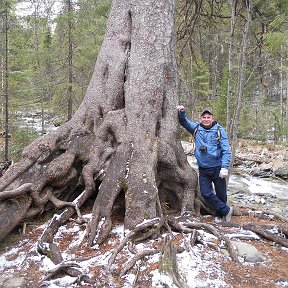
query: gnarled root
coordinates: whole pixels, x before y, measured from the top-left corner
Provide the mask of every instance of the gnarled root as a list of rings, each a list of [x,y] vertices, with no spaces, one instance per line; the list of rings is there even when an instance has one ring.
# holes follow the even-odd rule
[[[156,218],[139,225],[136,226],[134,230],[130,231],[121,242],[114,250],[108,261],[107,271],[110,271],[111,266],[114,262],[118,254],[124,247],[130,239],[132,239],[135,235],[135,234],[140,232],[148,228],[155,227],[162,227],[164,223],[163,220],[159,219],[160,218]]]
[[[156,249],[148,249],[150,250],[145,250],[138,252],[139,251],[134,251],[135,256],[132,257],[121,271],[119,276],[121,277],[125,275],[129,270],[133,268],[137,261],[141,260],[142,259],[147,256],[150,256],[156,254],[160,252],[160,250]]]
[[[243,226],[243,229],[252,231],[253,232],[268,240],[275,242],[275,243],[287,248],[288,248],[288,240],[282,237],[276,235],[254,224],[247,224]],[[281,228],[278,231],[279,234],[282,233]],[[272,227],[271,227],[269,227],[271,231]],[[276,228],[274,227],[273,227],[274,230]]]
[[[159,269],[160,273],[163,274],[170,276],[173,282],[173,284],[180,288],[184,288],[188,287],[188,286],[182,278],[181,274],[179,272],[178,268],[176,255],[177,251],[175,246],[173,245],[170,237],[166,237],[164,245],[162,252],[160,260]]]
[[[44,255],[48,257],[53,263],[57,264],[64,263],[59,269],[64,270],[68,275],[76,277],[82,274],[81,272],[74,268],[67,267],[66,263],[63,258],[60,251],[59,247],[53,242],[54,237],[57,232],[59,227],[68,221],[75,213],[75,207],[81,207],[85,202],[91,195],[92,191],[85,190],[81,195],[73,201],[72,207],[67,208],[59,215],[54,215],[48,227],[44,231],[41,237],[38,242],[37,249],[39,253]],[[51,274],[49,277],[52,277],[57,271]]]
[[[224,235],[219,231],[212,225],[204,223],[198,222],[193,222],[189,221],[183,222],[179,222],[173,217],[169,217],[168,220],[169,224],[177,230],[181,232],[188,233],[195,233],[193,229],[204,229],[211,233],[215,236],[220,240],[224,241],[226,245],[230,255],[233,261],[238,262],[239,262],[237,255],[236,249],[233,245],[229,238]]]
[[[43,278],[41,282],[43,282],[50,279],[55,275],[59,273],[65,271],[63,272],[67,271],[68,268],[80,268],[80,267],[77,263],[69,261],[63,262],[62,262],[57,265],[52,269],[48,271],[47,270],[47,275]]]

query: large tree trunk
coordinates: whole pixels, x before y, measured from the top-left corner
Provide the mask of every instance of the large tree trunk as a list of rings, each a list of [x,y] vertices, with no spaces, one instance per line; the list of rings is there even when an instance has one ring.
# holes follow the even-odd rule
[[[21,160],[10,168],[0,180],[0,241],[16,226],[25,219],[42,211],[44,206],[50,201],[57,205],[56,197],[66,201],[73,194],[74,198],[81,193],[87,195],[76,205],[81,206],[83,202],[93,194],[97,195],[88,227],[90,243],[101,242],[108,236],[112,225],[111,215],[114,202],[119,193],[125,193],[125,228],[130,229],[147,219],[155,218],[159,213],[160,205],[158,200],[182,211],[194,209],[197,181],[197,174],[189,165],[181,145],[178,134],[178,124],[176,107],[178,103],[177,86],[177,76],[175,60],[175,46],[173,33],[175,0],[114,0],[112,5],[105,38],[95,66],[95,70],[83,102],[72,119],[57,130],[36,140],[25,149]]]

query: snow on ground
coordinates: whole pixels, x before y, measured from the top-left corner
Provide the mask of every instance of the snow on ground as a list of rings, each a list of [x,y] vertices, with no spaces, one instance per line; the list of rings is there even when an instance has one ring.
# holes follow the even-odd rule
[[[186,287],[208,287],[207,284],[211,287],[229,287],[225,284],[224,277],[224,273],[215,259],[222,257],[227,257],[219,251],[211,249],[205,249],[205,245],[201,245],[189,246],[189,235],[184,235],[181,241],[177,243],[185,251],[177,254],[178,265],[181,272],[181,276],[190,285]],[[116,247],[124,237],[124,225],[117,225],[111,232],[112,237],[107,242],[107,251],[101,250],[97,245],[93,248],[94,254],[88,258],[85,254],[86,245],[83,241],[85,230],[73,222],[70,222],[60,228],[54,240],[60,247],[64,246],[63,241],[69,239],[66,247],[62,254],[65,260],[69,260],[73,261],[78,257],[84,260],[76,262],[80,265],[82,273],[92,274],[97,266],[104,271],[107,266],[111,255],[112,249]],[[6,251],[0,251],[0,287],[6,287],[2,284],[8,279],[19,276],[27,280],[31,267],[35,267],[39,276],[39,280],[44,278],[46,272],[56,267],[50,259],[38,253],[36,247],[36,243],[32,241],[28,237]],[[140,263],[135,264],[141,266],[140,271],[146,270],[151,287],[175,287],[170,277],[160,273],[157,267],[159,261],[160,253],[147,257]],[[68,276],[53,280],[45,281],[45,287],[55,288],[60,287],[78,287],[74,284],[75,278]],[[136,269],[135,267],[122,277],[123,287],[132,287],[136,276]],[[157,240],[150,240],[136,245],[135,248],[139,251],[157,246],[161,241]],[[126,247],[117,255],[115,263],[111,268],[116,270],[121,266],[119,258],[124,257],[133,256]],[[201,235],[202,241],[213,242],[215,237],[208,233],[202,231]],[[37,235],[41,235],[46,225],[42,225],[36,229]],[[174,237],[180,239],[182,236],[178,233],[173,233]],[[35,233],[35,230],[29,233]],[[164,234],[162,239],[167,235]],[[112,283],[110,287],[114,287]],[[32,239],[38,239],[38,237]]]
[[[188,236],[174,233],[174,237],[178,239],[177,245],[182,247],[184,251],[177,254],[178,263],[182,278],[188,283],[190,288],[195,287],[212,287],[217,288],[224,287],[228,287],[224,280],[225,275],[222,268],[219,260],[230,261],[230,258],[224,254],[219,250],[212,249],[211,246],[215,241],[215,237],[208,233],[201,231],[201,238],[202,244],[197,244],[190,248]],[[85,238],[85,226],[80,226],[73,222],[70,222],[60,228],[55,238],[55,242],[61,247],[62,254],[65,260],[76,261],[72,258],[84,258],[77,262],[80,266],[83,273],[102,276],[107,266],[113,250],[120,242],[129,231],[124,231],[124,225],[116,225],[111,232],[111,236],[106,243],[100,246],[95,245],[92,249],[86,245]],[[56,267],[50,259],[37,253],[36,242],[47,225],[47,223],[33,230],[33,231],[16,244],[6,249],[0,250],[0,288],[5,287],[4,282],[14,277],[19,277],[24,278],[27,282],[27,287],[36,287],[31,276],[31,270],[35,274],[39,281],[45,277],[47,271]],[[148,278],[146,287],[174,287],[169,277],[160,273],[158,269],[158,265],[160,253],[158,253],[137,262],[134,268],[129,271],[121,280],[121,286],[114,286],[111,282],[109,287],[121,287],[128,288],[132,287],[137,275],[137,265],[141,274],[146,272]],[[243,177],[232,175],[231,179],[231,183],[238,187],[244,186],[249,188],[250,192],[255,193],[261,192],[263,194],[270,192],[277,195],[281,199],[287,199],[287,184],[277,185],[272,181],[268,182],[264,179],[258,179],[254,177],[247,176]],[[75,278],[67,276],[44,282],[48,288],[68,287],[78,287],[74,284]],[[133,256],[125,246],[116,258],[115,264],[111,267],[113,271],[119,271],[124,262]],[[151,240],[138,244],[135,248],[140,251],[157,247],[161,247],[163,240],[166,235],[164,234],[161,239],[155,240]],[[246,234],[246,238],[256,239],[259,238],[256,234],[246,231],[237,231],[237,230],[227,236],[231,239],[240,235]],[[191,166],[197,168],[195,158],[189,156],[188,160]],[[288,287],[287,279],[278,281],[278,285],[282,287]],[[92,214],[87,214],[83,217],[90,218]],[[283,252],[287,252],[286,248],[282,248]],[[278,202],[273,203],[278,207]]]

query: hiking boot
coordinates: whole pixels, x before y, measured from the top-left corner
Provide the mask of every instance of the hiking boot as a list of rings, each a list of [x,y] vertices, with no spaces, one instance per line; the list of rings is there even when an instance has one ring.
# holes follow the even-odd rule
[[[225,217],[226,222],[229,222],[230,224],[232,217],[233,211],[233,207],[231,207],[230,206],[229,211],[228,213]]]
[[[214,222],[217,224],[222,223],[223,219],[222,221],[222,217],[216,216]]]

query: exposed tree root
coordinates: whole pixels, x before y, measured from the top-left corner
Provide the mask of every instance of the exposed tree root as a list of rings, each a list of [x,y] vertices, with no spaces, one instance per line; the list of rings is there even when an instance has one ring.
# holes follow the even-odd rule
[[[135,236],[135,234],[145,229],[152,227],[163,226],[163,222],[161,219],[157,218],[156,218],[139,225],[132,231],[129,232],[121,242],[114,250],[112,254],[109,259],[107,269],[108,272],[111,268],[111,265],[114,263],[118,253],[123,249],[127,242]]]
[[[131,258],[125,266],[121,271],[119,276],[121,277],[125,275],[129,270],[133,268],[137,261],[141,260],[142,259],[146,256],[150,256],[160,252],[160,250],[155,249],[151,250],[153,249],[149,250],[144,250],[140,252],[137,252],[137,254]]]
[[[236,249],[229,238],[224,235],[218,228],[212,225],[204,223],[198,222],[192,222],[186,219],[186,221],[182,221],[178,220],[172,216],[168,216],[166,217],[168,224],[179,232],[191,234],[190,239],[190,243],[187,243],[187,249],[195,244],[196,241],[202,241],[197,237],[198,233],[198,229],[203,229],[212,234],[218,238],[220,242],[224,242],[231,257],[232,261],[239,263]],[[136,255],[129,261],[126,267],[121,270],[120,275],[122,276],[130,270],[135,264],[138,260],[148,255],[152,255],[159,252],[159,250],[145,250],[141,253],[132,249],[129,241],[133,239],[136,233],[142,231],[147,228],[151,228],[153,226],[164,227],[164,219],[161,223],[159,218],[154,220],[138,226],[136,230],[130,232],[121,242],[114,250],[108,262],[108,266],[107,271],[111,270],[111,266],[115,261],[116,257],[126,244],[130,247],[129,251]],[[170,272],[176,284],[175,285],[184,285],[178,277],[174,267]],[[214,243],[212,249],[220,250],[220,248]],[[172,251],[171,245],[169,244],[170,250]],[[151,236],[152,232],[148,235]],[[167,241],[170,243],[172,241]],[[174,263],[172,266],[176,264]],[[183,287],[185,286],[178,286]]]
[[[229,238],[224,235],[212,225],[204,223],[194,222],[189,221],[183,222],[178,222],[175,218],[169,217],[169,223],[177,230],[181,232],[188,233],[195,233],[193,229],[203,229],[211,233],[215,236],[221,241],[224,241],[227,247],[227,249],[233,261],[238,262],[239,262],[237,255],[236,249],[233,245]]]
[[[267,219],[267,218],[272,220],[271,216],[282,221],[287,222],[288,222],[288,218],[284,216],[274,212],[270,210],[261,210],[254,208],[250,208],[250,211],[241,211],[242,215],[253,216],[258,218]]]
[[[26,183],[21,186],[13,190],[8,191],[4,191],[0,193],[0,200],[4,200],[9,198],[10,199],[17,196],[21,195],[27,192],[35,190],[36,189],[32,187],[35,186],[31,183]]]
[[[39,288],[44,287],[46,287],[46,283],[44,283],[52,278],[57,277],[58,274],[67,274],[73,277],[76,277],[75,281],[70,284],[81,284],[81,282],[84,282],[88,284],[92,284],[96,287],[103,287],[98,279],[93,279],[85,274],[81,274],[81,272],[74,268],[80,268],[80,265],[72,261],[65,261],[60,263],[56,266],[56,267],[48,271],[47,270],[47,274],[41,281],[38,285]]]
[[[48,271],[47,270],[47,275],[43,278],[41,282],[47,281],[48,280],[55,276],[57,274],[64,271],[64,272],[67,271],[67,268],[80,268],[80,267],[77,263],[69,261],[64,262],[66,261],[62,262],[57,265],[52,269]]]
[[[86,275],[84,275],[78,270],[79,266],[74,265],[75,261],[80,261],[86,259],[76,259],[65,262],[58,248],[54,243],[42,242],[41,245],[45,247],[44,252],[57,266],[43,279],[43,283],[50,278],[55,277],[61,272],[76,277],[78,281],[89,283],[96,281],[99,287],[112,284],[115,279],[112,275],[111,270],[112,265],[115,264],[117,255],[127,246],[129,251],[135,255],[128,259],[126,265],[119,271],[119,276],[122,277],[132,269],[140,261],[145,257],[161,252],[161,249],[146,249],[142,251],[138,251],[132,243],[136,243],[140,235],[145,235],[145,239],[154,236],[160,228],[164,229],[168,226],[170,231],[170,227],[182,233],[190,234],[190,239],[183,235],[184,242],[187,250],[193,251],[192,247],[196,241],[219,252],[220,248],[217,244],[204,241],[202,242],[199,233],[199,229],[207,231],[217,237],[221,244],[225,243],[232,260],[239,263],[236,250],[229,238],[223,234],[228,232],[221,231],[222,225],[213,225],[205,223],[191,221],[191,216],[188,216],[176,218],[170,215],[165,217],[153,219],[140,224],[134,229],[130,231],[125,231],[128,233],[114,250],[109,258],[107,268],[100,279],[95,280]],[[172,233],[168,233],[163,244],[161,260],[160,261],[159,272],[170,276],[174,284],[178,287],[188,287],[178,267],[176,254],[180,251],[172,243]],[[260,226],[252,225],[246,225],[242,226],[234,224],[228,227],[246,229],[287,248],[287,239],[284,237],[276,236],[269,232],[273,227],[276,232],[275,225],[264,225]],[[62,214],[58,217],[54,216],[55,220],[51,222],[47,230],[50,232],[44,231],[42,238],[48,239],[53,239],[51,230],[57,231],[56,227],[64,223],[70,217],[66,214],[69,210],[71,214],[75,213],[74,208],[69,207],[64,210],[65,218]],[[278,234],[281,234],[281,227],[278,227]],[[224,222],[223,226],[227,227]]]
[[[73,202],[67,206],[73,206],[67,208],[59,215],[54,215],[50,223],[43,233],[38,242],[37,249],[39,253],[44,255],[48,257],[53,263],[58,265],[59,269],[64,270],[65,273],[71,276],[77,277],[81,275],[81,272],[73,268],[75,265],[72,265],[73,267],[67,267],[66,263],[62,256],[59,248],[53,241],[54,237],[57,232],[59,227],[65,223],[74,215],[76,210],[78,215],[81,219],[77,222],[83,222],[83,218],[78,207],[81,207],[90,196],[92,191],[84,191],[81,195],[74,200]],[[49,277],[52,277],[58,271],[50,275]],[[63,266],[58,264],[63,263]]]
[[[129,271],[135,266],[136,262],[142,259],[146,256],[153,255],[161,251],[158,249],[153,249],[138,251],[132,246],[132,242],[137,242],[138,237],[137,236],[139,233],[145,235],[144,239],[153,236],[161,227],[171,227],[182,233],[190,234],[190,243],[186,243],[187,249],[191,249],[190,247],[194,245],[196,241],[201,243],[201,239],[197,237],[199,229],[203,229],[217,237],[220,242],[224,242],[233,261],[239,263],[239,260],[237,255],[237,251],[232,242],[221,230],[221,225],[216,226],[200,222],[193,222],[186,217],[181,217],[178,219],[172,216],[166,216],[166,218],[156,218],[139,225],[133,230],[128,233],[112,253],[109,259],[106,273],[110,274],[111,267],[115,261],[117,256],[126,244],[131,253],[135,254],[128,262],[126,266],[120,271],[120,277],[124,276]],[[177,250],[171,243],[171,239],[168,237],[165,242],[163,247],[162,258],[170,259],[169,265],[167,263],[163,265],[163,259],[161,261],[161,270],[166,264],[169,266],[169,273],[173,280],[175,285],[179,287],[185,287],[185,280],[183,280],[177,271],[176,256]],[[239,225],[232,224],[229,226],[249,230],[285,247],[287,247],[287,240],[264,230],[265,227],[261,228],[255,225],[245,225],[242,227]],[[211,244],[213,249],[219,251],[220,249],[215,243],[205,243],[204,244],[209,246]],[[266,229],[271,229],[273,226],[267,226]],[[278,232],[281,233],[281,227]],[[173,235],[170,232],[169,235]]]
[[[275,242],[275,243],[287,248],[288,248],[288,240],[282,237],[280,237],[266,230],[266,231],[260,227],[254,224],[248,224],[243,226],[243,229],[252,231],[264,238],[271,241]],[[281,233],[281,229],[279,232],[277,228],[278,233]],[[275,230],[275,227],[274,228]]]
[[[169,237],[165,239],[165,241],[160,260],[159,269],[160,273],[167,275],[171,277],[173,282],[176,286],[180,288],[184,288],[188,287],[187,282],[186,284],[185,278],[184,280],[179,272],[176,255],[177,251],[176,247],[173,245],[170,237]]]

